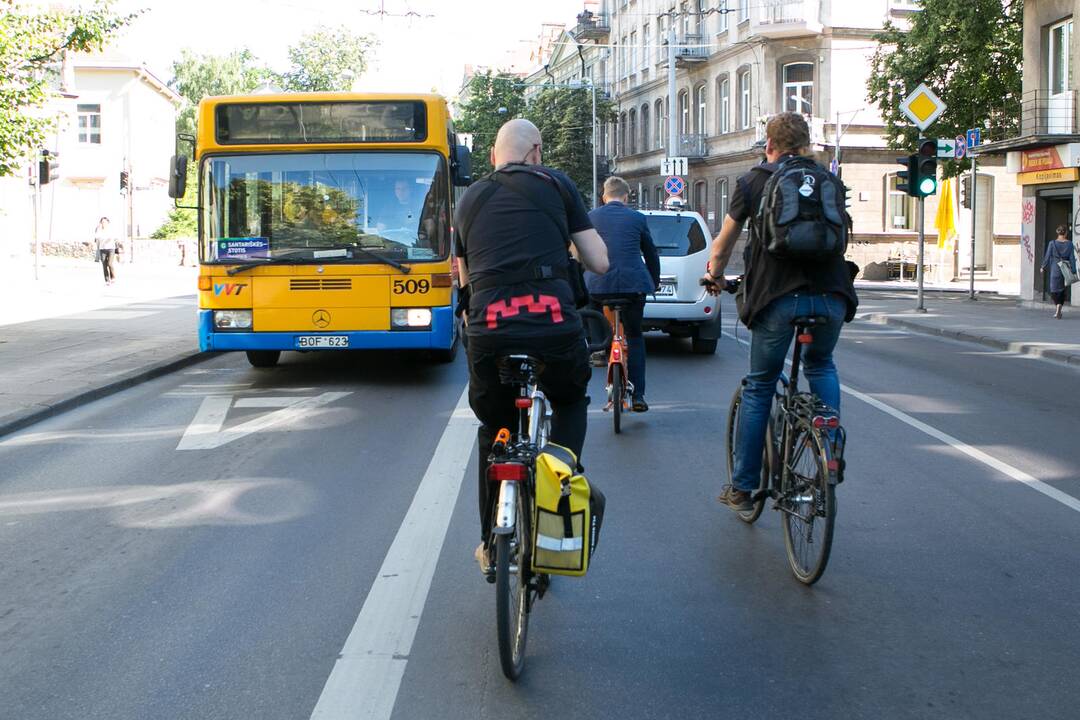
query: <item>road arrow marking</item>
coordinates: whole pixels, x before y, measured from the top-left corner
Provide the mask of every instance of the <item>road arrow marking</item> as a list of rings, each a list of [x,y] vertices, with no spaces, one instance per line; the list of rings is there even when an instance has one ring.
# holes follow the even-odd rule
[[[236,407],[286,407],[223,430],[224,421],[233,402],[232,395],[221,395],[209,396],[204,399],[194,419],[185,431],[176,450],[206,450],[215,449],[240,438],[275,426],[294,422],[307,413],[343,398],[352,392],[327,392],[313,397],[285,398],[247,398],[237,401]]]

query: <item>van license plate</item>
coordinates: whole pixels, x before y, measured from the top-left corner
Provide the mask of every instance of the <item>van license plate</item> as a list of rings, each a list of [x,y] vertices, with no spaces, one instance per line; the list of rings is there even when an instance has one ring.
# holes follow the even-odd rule
[[[325,348],[349,348],[349,340],[348,336],[298,336],[296,339],[296,347],[302,349]]]
[[[659,297],[673,297],[676,295],[676,291],[675,286],[671,284],[661,283],[660,287],[656,294]]]

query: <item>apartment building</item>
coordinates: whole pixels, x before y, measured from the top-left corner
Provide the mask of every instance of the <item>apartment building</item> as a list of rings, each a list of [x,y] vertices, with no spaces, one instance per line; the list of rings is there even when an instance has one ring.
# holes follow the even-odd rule
[[[896,189],[897,151],[886,148],[879,112],[866,99],[866,83],[876,43],[873,38],[887,20],[902,23],[919,9],[913,0],[603,0],[579,16],[577,24],[554,41],[548,61],[530,76],[531,82],[592,82],[617,101],[618,121],[600,130],[596,151],[610,160],[610,171],[627,178],[639,208],[657,208],[667,201],[660,161],[669,156],[689,158],[683,202],[703,215],[711,227],[718,230],[728,209],[736,178],[761,159],[765,120],[778,111],[805,113],[812,132],[813,152],[819,161],[834,168],[850,188],[855,237],[849,253],[869,277],[882,277],[916,256],[917,202]],[[1004,161],[985,159],[979,184],[982,199],[975,260],[976,270],[984,276],[1007,280],[1016,276],[1019,247],[1019,191],[1005,172]],[[928,256],[937,278],[952,279],[966,274],[970,261],[969,243],[958,243]],[[669,99],[669,35],[674,32],[676,93]],[[927,200],[927,237],[936,245],[932,221],[938,205],[934,197]],[[958,224],[960,237],[970,236],[971,212],[961,209]],[[675,123],[675,148],[669,148],[669,122]]]

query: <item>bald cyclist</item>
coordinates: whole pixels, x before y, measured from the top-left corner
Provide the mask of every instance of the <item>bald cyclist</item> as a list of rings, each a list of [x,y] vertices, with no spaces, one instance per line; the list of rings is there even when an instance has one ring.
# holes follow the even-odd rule
[[[590,367],[583,327],[567,277],[567,246],[588,270],[602,275],[609,268],[606,247],[590,222],[581,194],[565,173],[541,165],[542,142],[538,128],[527,120],[513,119],[502,126],[490,155],[494,172],[472,185],[459,202],[454,219],[460,282],[469,294],[466,321],[468,348],[470,405],[481,423],[478,434],[481,543],[474,554],[489,582],[495,581],[489,542],[496,495],[486,478],[487,459],[498,428],[515,426],[514,388],[500,383],[496,359],[503,353],[524,353],[540,358],[545,366],[538,381],[553,408],[550,441],[570,449],[580,459],[586,433],[587,389]]]

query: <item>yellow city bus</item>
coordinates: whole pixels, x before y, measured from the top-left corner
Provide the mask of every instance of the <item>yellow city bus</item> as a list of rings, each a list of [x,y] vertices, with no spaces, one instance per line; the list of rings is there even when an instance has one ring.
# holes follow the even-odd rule
[[[456,291],[452,277],[451,223],[455,188],[469,184],[469,151],[457,142],[445,99],[431,94],[294,93],[205,98],[198,107],[198,137],[192,138],[198,179],[199,277],[199,343],[202,350],[243,350],[254,367],[274,366],[283,350],[348,349],[424,349],[446,361],[454,358],[459,328],[453,313]],[[183,197],[187,158],[178,152],[171,171],[170,196]]]

